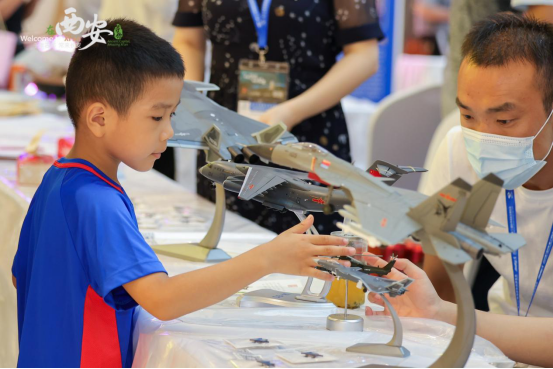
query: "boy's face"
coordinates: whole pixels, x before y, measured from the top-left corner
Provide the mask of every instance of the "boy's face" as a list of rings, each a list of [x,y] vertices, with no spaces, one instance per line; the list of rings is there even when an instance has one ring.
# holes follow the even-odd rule
[[[480,132],[515,137],[528,137],[536,135],[548,117],[549,113],[544,111],[541,89],[537,83],[535,67],[528,63],[513,62],[501,67],[483,67],[477,66],[464,60],[461,65],[458,76],[457,103],[461,113],[461,126]],[[553,122],[549,122],[535,139],[533,151],[536,159],[541,160],[547,153],[553,140]]]
[[[183,83],[182,79],[176,78],[162,78],[153,80],[146,84],[142,96],[131,105],[126,116],[114,115],[114,124],[110,124],[106,132],[106,143],[110,154],[130,167],[138,171],[147,171],[151,169],[154,163],[166,149],[168,139],[172,137],[174,132],[171,126],[171,119],[180,100]]]

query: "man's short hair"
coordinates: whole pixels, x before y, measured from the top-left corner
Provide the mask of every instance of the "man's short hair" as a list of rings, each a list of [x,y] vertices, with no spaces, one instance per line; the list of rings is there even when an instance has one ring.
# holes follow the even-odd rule
[[[107,20],[107,26],[100,30],[110,30],[115,33],[111,36],[105,33],[99,35],[105,39],[106,43],[97,42],[91,46],[82,50],[76,49],[69,66],[66,81],[66,99],[69,115],[76,128],[86,103],[92,101],[100,101],[114,108],[118,114],[125,116],[128,112],[129,107],[141,96],[147,83],[158,78],[184,78],[184,66],[181,56],[168,42],[154,34],[151,30],[131,20],[119,18]],[[91,37],[81,38],[80,48],[84,48],[92,42]]]
[[[462,48],[462,55],[472,64],[484,67],[499,67],[504,66],[511,62],[528,62],[536,68],[537,84],[542,91],[543,106],[547,114],[551,111],[553,104],[553,25],[530,17],[506,12],[493,15],[476,24],[465,38]]]

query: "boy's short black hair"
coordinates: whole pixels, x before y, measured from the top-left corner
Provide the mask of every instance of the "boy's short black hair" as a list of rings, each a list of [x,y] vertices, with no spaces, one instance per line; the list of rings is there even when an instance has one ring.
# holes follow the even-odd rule
[[[527,62],[535,66],[537,73],[537,84],[542,91],[544,109],[548,115],[553,105],[553,25],[530,17],[506,12],[496,14],[476,24],[465,38],[462,48],[463,58],[467,58],[469,62],[475,65],[484,67],[495,66],[504,66],[511,62]]]
[[[183,79],[185,71],[183,61],[179,53],[168,42],[154,34],[151,30],[133,21],[121,18],[107,20],[107,26],[101,30],[111,30],[114,34],[101,33],[100,36],[105,39],[106,43],[96,43],[83,50],[76,49],[70,63],[66,79],[66,99],[69,115],[76,129],[85,104],[92,100],[102,101],[116,110],[118,114],[125,116],[130,106],[141,96],[147,82],[156,78],[173,77]],[[90,37],[81,39],[80,48],[84,48],[92,42]],[[116,34],[120,39],[116,39]]]

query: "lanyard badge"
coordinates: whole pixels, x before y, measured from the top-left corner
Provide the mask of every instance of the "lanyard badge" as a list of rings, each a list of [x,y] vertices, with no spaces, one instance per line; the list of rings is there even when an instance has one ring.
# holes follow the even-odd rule
[[[238,86],[238,113],[252,119],[257,119],[262,116],[265,111],[287,100],[288,96],[290,65],[285,62],[272,62],[266,60],[266,55],[269,50],[267,43],[271,0],[264,0],[260,11],[256,0],[247,0],[257,33],[258,42],[251,49],[259,54],[259,60],[242,59],[239,63]]]
[[[249,7],[254,23],[257,33],[258,41],[255,50],[259,55],[260,59],[260,62],[265,62],[265,56],[268,51],[268,44],[267,46],[269,19],[270,7],[272,0],[263,0],[261,11],[259,8],[256,0],[248,0]]]
[[[530,302],[525,316],[528,316],[529,312],[541,280],[550,255],[553,248],[553,224],[552,226],[544,253]],[[514,190],[505,190],[507,210],[507,214],[509,233],[517,233],[516,207]],[[517,313],[520,317],[520,302],[519,273],[520,275],[519,263],[518,250],[512,253],[512,261],[514,280],[517,309]]]

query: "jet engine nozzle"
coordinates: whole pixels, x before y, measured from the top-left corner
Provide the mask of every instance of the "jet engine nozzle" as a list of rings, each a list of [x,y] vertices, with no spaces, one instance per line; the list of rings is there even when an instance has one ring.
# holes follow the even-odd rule
[[[231,155],[232,161],[236,163],[243,163],[244,161],[244,155],[241,150],[238,146],[231,146],[227,148],[229,149],[228,150]]]

